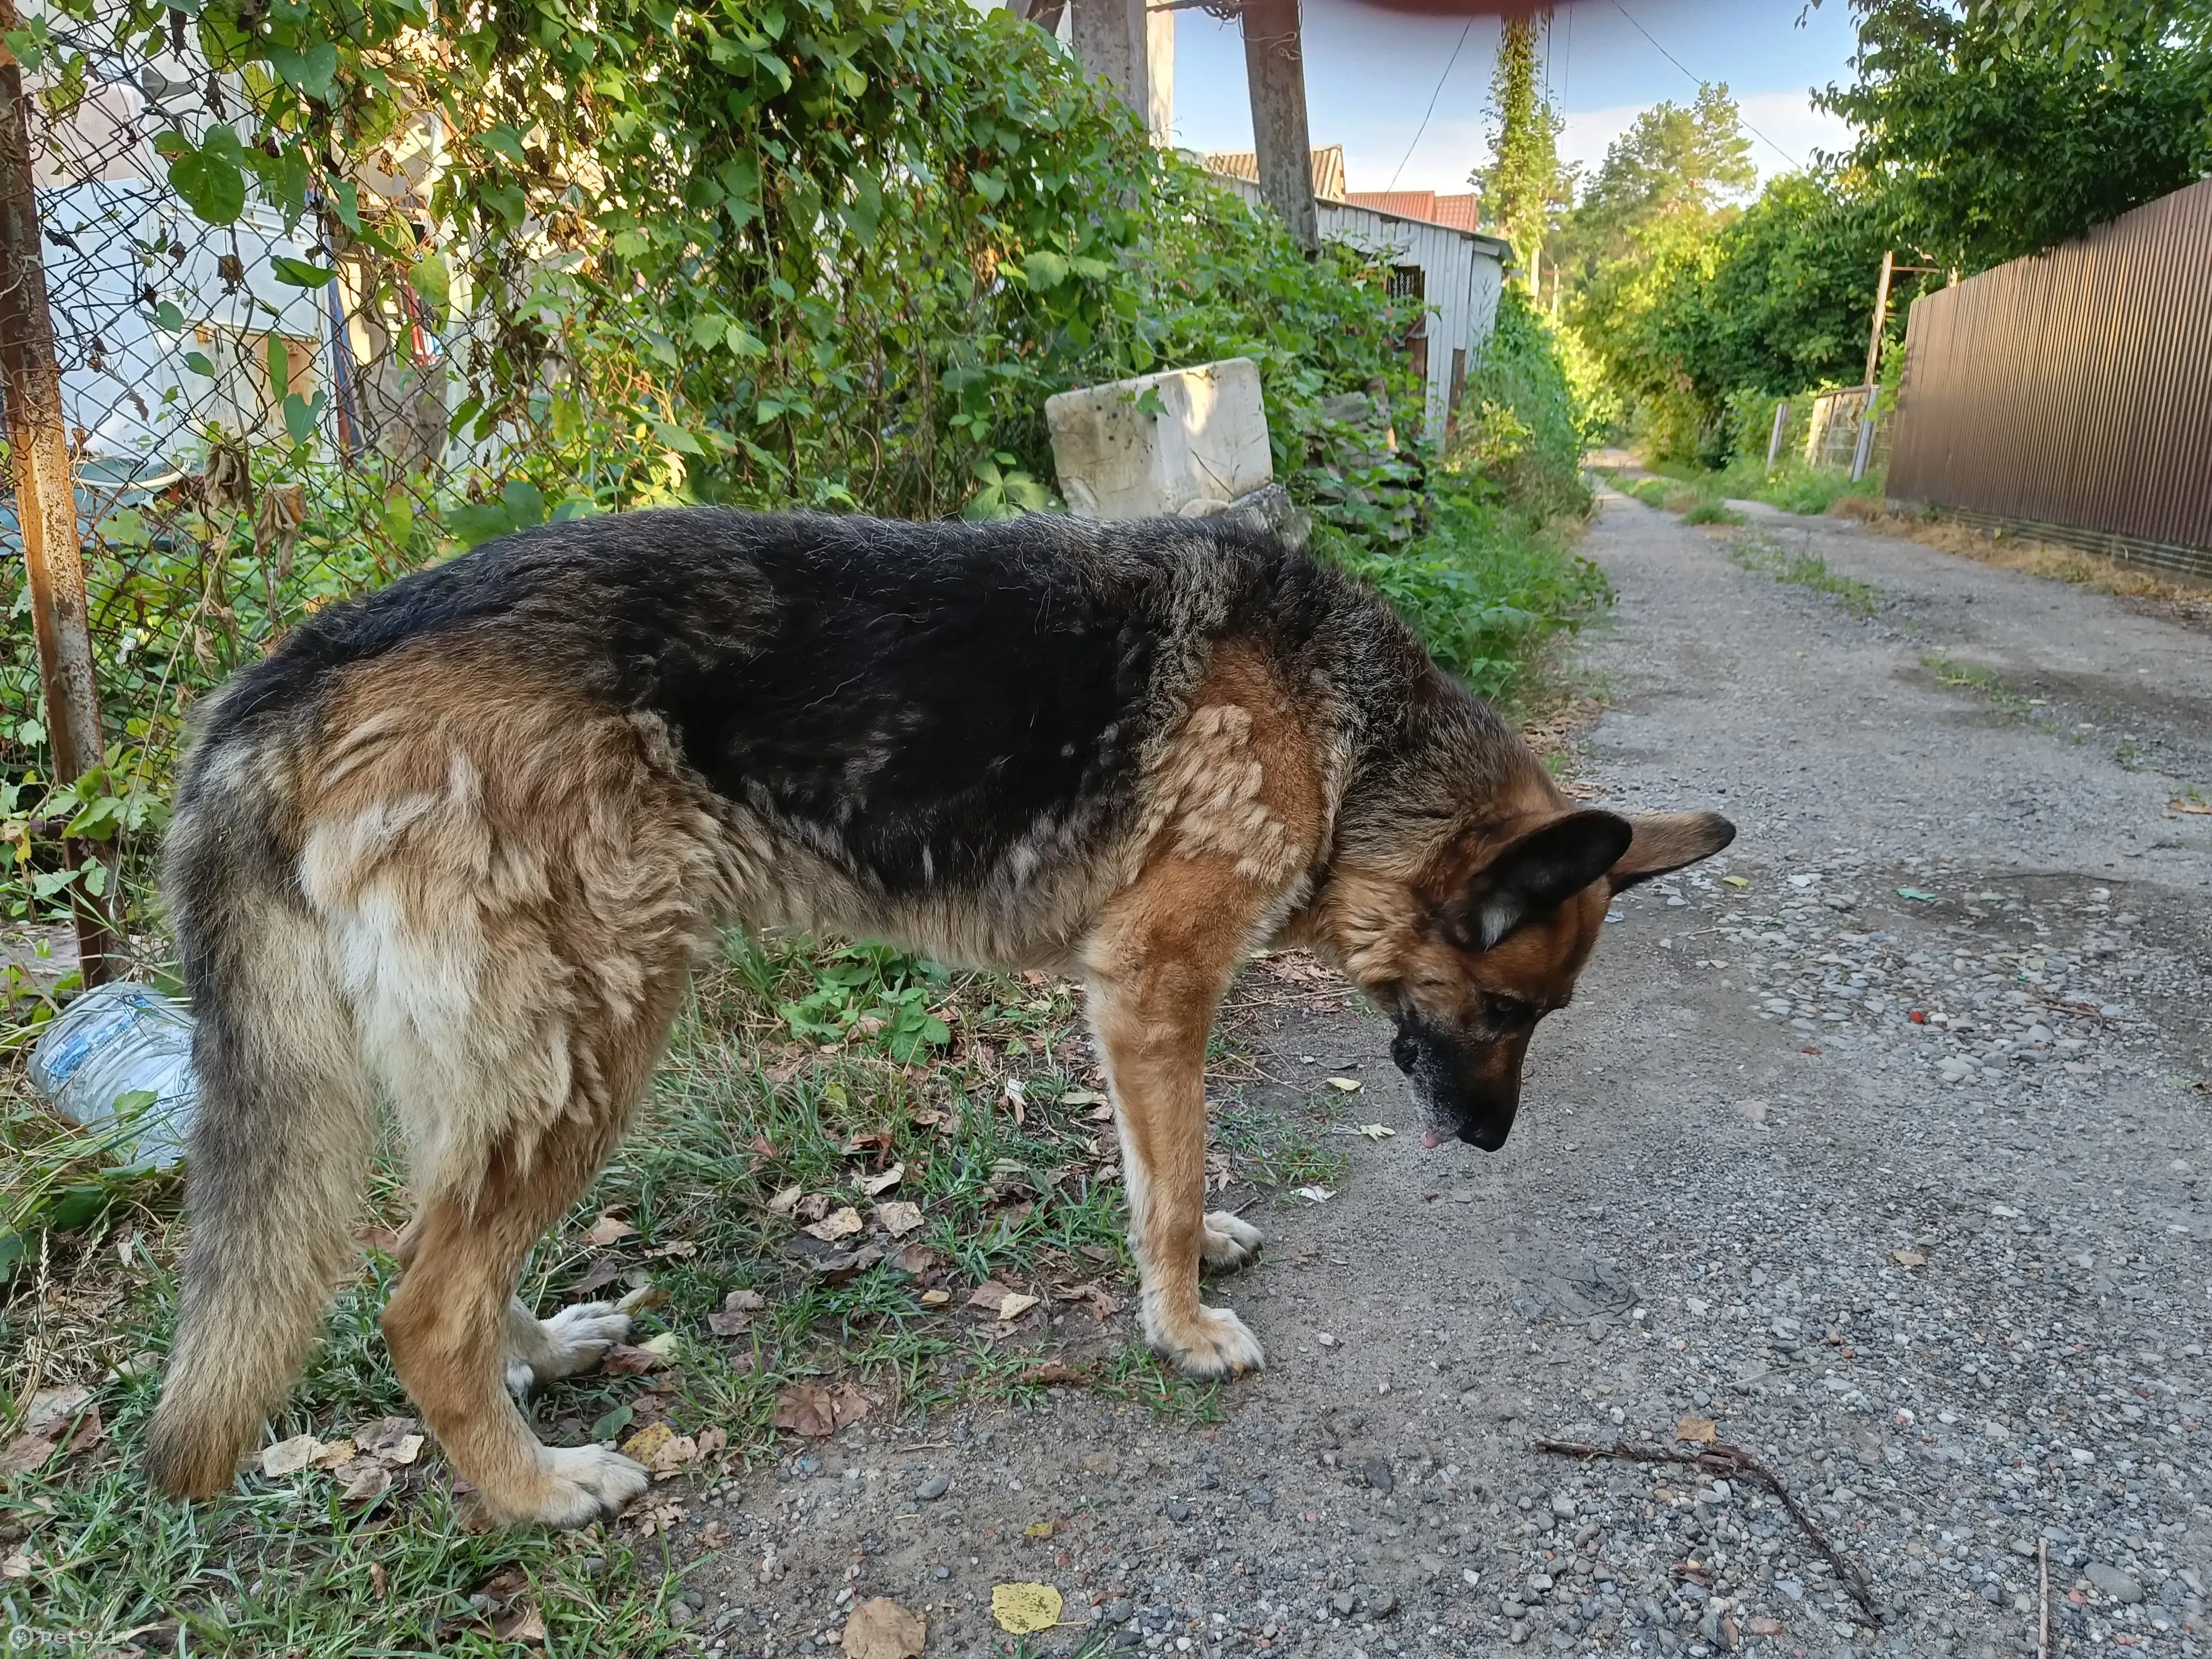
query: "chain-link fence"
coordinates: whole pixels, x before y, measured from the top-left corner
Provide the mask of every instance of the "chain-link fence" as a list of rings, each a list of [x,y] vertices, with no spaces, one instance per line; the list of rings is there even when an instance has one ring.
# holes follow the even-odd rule
[[[429,118],[409,125],[352,170],[360,185],[344,204],[305,189],[293,210],[221,197],[269,156],[243,149],[228,179],[171,169],[179,135],[195,151],[251,106],[246,72],[211,68],[181,11],[134,40],[120,15],[99,9],[9,19],[20,95],[12,101],[27,157],[83,566],[84,612],[101,716],[76,763],[57,750],[30,639],[36,574],[11,556],[0,576],[15,636],[0,693],[0,830],[12,848],[10,988],[68,972],[72,930],[52,925],[58,902],[76,895],[81,910],[112,910],[122,858],[159,828],[161,793],[192,695],[255,657],[308,611],[425,562],[437,549],[418,524],[469,495],[497,495],[501,432],[453,431],[482,308],[435,307],[414,283],[379,281],[347,252],[362,217],[404,223],[397,240],[428,248],[436,240],[419,186],[436,161],[441,124]],[[21,545],[21,513],[0,503],[9,541]],[[19,260],[0,280],[18,290],[33,277]]]

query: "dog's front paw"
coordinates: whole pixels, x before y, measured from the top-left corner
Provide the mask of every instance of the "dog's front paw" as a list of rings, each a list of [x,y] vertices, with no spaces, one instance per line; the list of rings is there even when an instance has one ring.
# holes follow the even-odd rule
[[[1206,1267],[1229,1272],[1245,1266],[1257,1256],[1263,1239],[1260,1230],[1235,1214],[1224,1211],[1206,1213],[1201,1254]]]
[[[1194,1319],[1169,1327],[1164,1323],[1150,1334],[1151,1346],[1185,1376],[1206,1381],[1261,1370],[1266,1361],[1260,1342],[1231,1310],[1200,1307]]]
[[[510,1522],[535,1522],[558,1527],[577,1527],[614,1517],[647,1490],[651,1480],[647,1471],[636,1462],[605,1447],[593,1444],[575,1447],[544,1449],[544,1477],[527,1500],[492,1505],[500,1520]]]
[[[613,1304],[592,1303],[565,1308],[551,1319],[509,1328],[511,1346],[504,1362],[507,1389],[520,1400],[538,1383],[587,1371],[599,1364],[611,1346],[628,1336],[631,1322],[629,1314]]]

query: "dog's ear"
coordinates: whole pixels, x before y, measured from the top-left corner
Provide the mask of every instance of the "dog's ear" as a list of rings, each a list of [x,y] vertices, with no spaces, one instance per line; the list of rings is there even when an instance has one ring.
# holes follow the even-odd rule
[[[1527,918],[1547,911],[1605,876],[1632,847],[1631,822],[1613,813],[1591,810],[1572,812],[1542,823],[1516,837],[1467,878],[1463,890],[1437,906],[1433,920],[1442,937],[1456,949],[1476,954],[1490,950]]]
[[[1634,831],[1626,852],[1607,872],[1611,888],[1615,892],[1707,858],[1729,846],[1736,836],[1734,824],[1713,811],[1692,813],[1639,815],[1626,821]]]

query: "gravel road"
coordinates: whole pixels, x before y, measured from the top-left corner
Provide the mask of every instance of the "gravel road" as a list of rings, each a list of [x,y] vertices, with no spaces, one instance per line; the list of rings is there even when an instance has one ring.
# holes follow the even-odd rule
[[[1723,858],[1625,897],[1576,1006],[1538,1036],[1521,1125],[1504,1152],[1423,1149],[1376,1021],[1294,974],[1261,969],[1249,1014],[1264,1082],[1248,1098],[1319,1097],[1329,1075],[1361,1079],[1346,1124],[1380,1121],[1333,1196],[1255,1209],[1270,1239],[1261,1263],[1215,1287],[1268,1345],[1272,1370],[1224,1392],[1225,1421],[1190,1426],[1065,1389],[1042,1405],[847,1434],[707,1496],[685,1524],[719,1543],[685,1577],[708,1649],[763,1656],[832,1650],[854,1600],[887,1595],[929,1616],[932,1655],[996,1652],[990,1586],[1036,1579],[1063,1593],[1066,1621],[1037,1650],[1094,1641],[1160,1654],[1458,1655],[1501,1652],[2034,1655],[2046,1607],[2052,1653],[2202,1651],[2212,1560],[2212,817],[2171,808],[2212,788],[2212,639],[2168,612],[1963,561],[1838,521],[1756,520],[1741,532],[1873,587],[1857,604],[1730,560],[1731,538],[1610,496],[1589,543],[1621,598],[1583,654],[1611,699],[1588,744],[1590,782],[1621,809],[1718,806],[1741,832]],[[1706,1431],[1762,1459],[1869,1584],[1872,1613],[1759,1481],[1676,1466],[1547,1455],[1535,1440],[1668,1442]]]

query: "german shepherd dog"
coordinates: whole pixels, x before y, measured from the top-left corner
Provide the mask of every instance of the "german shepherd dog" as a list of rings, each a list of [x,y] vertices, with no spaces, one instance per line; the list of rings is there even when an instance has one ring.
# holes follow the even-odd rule
[[[398,1375],[453,1463],[496,1517],[568,1525],[617,1511],[646,1487],[645,1471],[608,1448],[541,1446],[509,1392],[593,1364],[628,1322],[604,1304],[538,1319],[513,1295],[526,1252],[594,1179],[645,1093],[691,968],[726,921],[895,941],[950,963],[1049,969],[1080,978],[1116,1109],[1146,1338],[1185,1373],[1214,1378],[1261,1366],[1261,1346],[1232,1312],[1200,1303],[1199,1269],[1244,1263],[1261,1236],[1237,1217],[1205,1212],[1205,1055],[1217,1006],[1241,957],[1269,944],[1317,951],[1386,1010],[1430,1132],[1498,1149],[1515,1121],[1523,1054],[1538,1020],[1566,1003],[1615,890],[1714,854],[1734,831],[1712,813],[1632,818],[1570,807],[1525,744],[1425,653],[1375,594],[1267,536],[1217,519],[1099,525],[1041,516],[982,526],[678,508],[565,524],[516,534],[317,617],[207,702],[181,781],[166,850],[167,898],[198,1023],[181,1320],[150,1437],[153,1475],[184,1497],[224,1490],[306,1356],[332,1285],[347,1273],[381,1091],[403,1128],[417,1201],[383,1324]]]

